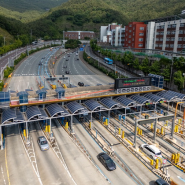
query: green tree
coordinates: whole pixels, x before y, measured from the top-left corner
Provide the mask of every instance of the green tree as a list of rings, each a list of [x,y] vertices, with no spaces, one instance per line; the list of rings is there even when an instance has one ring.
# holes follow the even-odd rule
[[[140,70],[142,70],[145,75],[146,76],[149,72],[150,69],[149,62],[148,58],[146,57],[143,61],[141,65],[140,66]]]
[[[133,61],[133,65],[132,65],[134,69],[139,69],[140,64],[139,63],[139,59],[137,58]]]
[[[120,61],[121,61],[122,58],[120,54],[117,56],[117,60]]]
[[[180,71],[176,71],[174,74],[174,84],[177,85],[179,91],[181,92],[183,89],[184,79],[182,75],[182,71],[178,70]]]
[[[167,85],[170,81],[170,72],[171,74],[170,66],[168,66],[168,67],[163,69],[161,75],[164,76],[164,80],[166,83],[166,87]]]
[[[175,58],[174,61],[173,67],[177,70],[182,70],[180,69],[184,68],[185,61],[184,57],[179,57],[181,58]]]
[[[151,65],[150,69],[150,73],[155,74],[159,74],[160,70],[160,66],[159,61],[156,61]]]

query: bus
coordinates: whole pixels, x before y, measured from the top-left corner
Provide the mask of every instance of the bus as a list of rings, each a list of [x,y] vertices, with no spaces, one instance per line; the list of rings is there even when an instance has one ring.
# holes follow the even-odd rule
[[[105,63],[110,64],[108,65],[112,65],[113,64],[113,60],[108,58],[104,58]]]

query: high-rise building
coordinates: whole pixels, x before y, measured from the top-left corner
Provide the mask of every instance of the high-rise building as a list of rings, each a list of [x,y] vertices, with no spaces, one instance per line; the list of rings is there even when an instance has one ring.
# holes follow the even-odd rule
[[[125,36],[125,28],[117,27],[116,28],[112,30],[111,41],[111,45],[116,46],[123,46],[124,48]]]

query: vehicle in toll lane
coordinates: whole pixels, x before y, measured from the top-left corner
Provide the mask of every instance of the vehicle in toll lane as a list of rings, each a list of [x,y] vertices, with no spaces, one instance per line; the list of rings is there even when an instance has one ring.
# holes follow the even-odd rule
[[[75,59],[78,60],[79,60],[79,58]]]
[[[84,86],[84,83],[82,82],[78,82],[79,87],[80,86]]]
[[[63,66],[63,68],[67,68],[67,64],[66,66]]]
[[[38,136],[38,144],[41,150],[44,151],[49,149],[49,145],[45,137],[44,136],[40,136],[39,138]]]
[[[41,60],[38,65],[42,65],[42,64]]]
[[[116,169],[116,164],[114,162],[106,153],[103,152],[99,154],[98,155],[97,157],[100,162],[104,165],[107,170],[112,171]]]
[[[69,71],[65,71],[66,74],[69,74]]]
[[[158,185],[169,185],[166,181],[161,178],[158,179],[154,182]]]
[[[141,147],[142,150],[152,159],[156,160],[158,158],[162,158],[161,151],[156,147],[154,145],[142,144]]]

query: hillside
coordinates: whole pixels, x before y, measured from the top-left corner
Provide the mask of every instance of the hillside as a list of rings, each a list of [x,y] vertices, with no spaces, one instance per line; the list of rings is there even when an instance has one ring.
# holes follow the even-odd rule
[[[128,18],[132,21],[140,21],[152,19],[162,17],[173,15],[176,15],[181,13],[181,11],[185,9],[185,0],[105,0],[103,1],[120,11],[124,12],[124,14],[128,16]]]
[[[40,35],[43,37],[45,35],[50,35],[53,37],[59,37],[63,34],[63,30],[67,31],[68,30],[86,30],[99,31],[100,26],[102,25],[106,25],[111,22],[115,22],[120,23],[124,25],[128,23],[128,18],[122,13],[113,8],[107,4],[102,0],[69,0],[71,1],[67,2],[56,8],[52,9],[52,11],[45,13],[42,19],[40,19],[28,24],[28,27],[33,29],[33,34]]]
[[[68,0],[30,0],[0,0],[0,6],[4,8],[8,9],[12,11],[22,12],[35,10],[40,12],[41,11],[45,11],[54,7],[58,6],[67,1]]]
[[[5,37],[5,43],[6,45],[12,43],[14,39],[12,35],[10,34],[5,30],[1,28],[0,29],[0,46],[3,46],[4,44],[4,38],[2,37]]]

